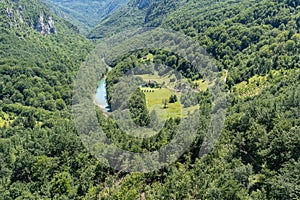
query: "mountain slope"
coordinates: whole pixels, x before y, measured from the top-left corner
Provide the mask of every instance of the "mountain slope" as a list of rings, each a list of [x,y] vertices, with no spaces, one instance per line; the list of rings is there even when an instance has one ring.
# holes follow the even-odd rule
[[[69,198],[86,195],[85,184],[80,179],[80,175],[72,173],[77,170],[85,171],[89,167],[95,167],[96,161],[89,158],[89,164],[74,167],[75,160],[88,159],[89,155],[83,150],[84,148],[77,137],[71,122],[70,111],[72,96],[72,82],[80,65],[93,45],[84,37],[78,34],[75,26],[55,15],[43,4],[35,0],[22,0],[16,1],[6,0],[0,2],[0,42],[0,154],[0,199],[44,199],[57,198],[69,194]],[[44,17],[44,28],[48,22],[46,20],[51,16],[57,33],[46,34],[37,29],[41,24],[39,20],[42,12]]]
[[[72,0],[43,0],[47,5],[55,10],[60,10],[60,13],[67,19],[79,27],[82,33],[86,33],[104,18],[114,11],[123,6],[127,4],[128,0]]]
[[[112,34],[117,33],[125,29],[137,27],[141,27],[146,25],[151,26],[158,26],[166,15],[177,7],[182,0],[174,0],[176,1],[166,0],[161,1],[159,0],[132,0],[127,5],[113,13],[109,16],[101,21],[88,35],[88,38],[101,38],[112,35]]]
[[[219,62],[220,68],[230,69],[228,84],[232,85],[248,79],[256,74],[263,75],[272,69],[286,69],[299,67],[299,48],[297,48],[300,24],[299,23],[300,18],[299,11],[296,4],[292,1],[275,1],[238,1],[227,3],[227,1],[221,1],[214,6],[203,9],[190,9],[198,5],[192,5],[181,9],[168,16],[163,25],[165,27],[180,31],[194,38],[201,43],[214,58]],[[286,62],[280,59],[284,57],[292,62]],[[292,44],[291,48],[287,47]]]

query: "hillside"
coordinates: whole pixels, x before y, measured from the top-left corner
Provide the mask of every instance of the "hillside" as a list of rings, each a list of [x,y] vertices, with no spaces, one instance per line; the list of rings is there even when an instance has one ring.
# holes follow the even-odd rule
[[[132,0],[125,6],[115,12],[110,16],[101,21],[99,24],[94,27],[88,35],[88,38],[99,39],[119,32],[125,29],[136,27],[141,27],[147,24],[149,26],[155,26],[159,25],[165,16],[170,12],[176,9],[180,0],[170,1],[172,0],[166,0],[162,1],[156,0]]]
[[[56,7],[51,7],[42,0],[1,0],[0,5],[0,194],[0,199],[176,199],[300,199],[300,193],[300,108],[300,6],[298,0],[132,0],[125,6],[104,17],[102,10],[109,14],[120,1],[104,1],[97,5],[95,0],[88,4],[78,1],[56,0]],[[89,127],[87,136],[93,136],[91,142],[98,141],[93,147],[98,150],[103,148],[115,165],[119,158],[124,165],[119,171],[107,166],[108,158],[97,160],[97,156],[83,145],[72,110],[76,104],[77,93],[73,93],[75,78],[80,67],[87,59],[87,55],[97,46],[79,32],[78,27],[93,27],[99,18],[105,17],[87,36],[100,42],[127,29],[139,27],[158,27],[172,30],[190,36],[192,42],[188,43],[178,38],[182,45],[193,48],[193,44],[202,46],[208,53],[215,66],[213,70],[224,83],[208,82],[202,74],[196,72],[194,66],[181,56],[163,49],[142,49],[126,53],[108,63],[112,69],[105,75],[108,103],[129,101],[129,113],[134,122],[142,127],[153,126],[157,133],[144,138],[127,134],[113,117],[95,106],[96,122],[103,130],[108,142],[128,152],[137,153],[131,158],[121,157],[113,148],[99,145],[104,139],[95,134],[93,126]],[[155,156],[156,151],[168,145],[180,130],[185,134],[182,139],[189,138],[188,127],[197,123],[196,138],[179,159],[164,168],[146,173],[140,172],[125,172],[134,159],[143,164],[139,153],[151,152]],[[201,157],[199,152],[208,132],[212,117],[219,113],[213,102],[213,86],[223,84],[226,95],[226,118],[220,136],[209,153]],[[138,87],[130,98],[125,99],[129,93],[130,84],[120,84],[124,75],[137,66],[146,65],[134,73]],[[192,84],[194,93],[178,93],[179,86],[175,78],[183,75],[185,83]],[[164,124],[160,123],[162,113],[150,112],[154,105],[166,113]],[[185,122],[186,116],[191,116],[198,107],[200,117]],[[178,72],[179,76],[162,69],[162,64]],[[162,162],[174,159],[172,154],[167,157],[158,157]],[[81,123],[94,120],[83,115]],[[119,97],[112,92],[118,89],[122,92]],[[89,110],[84,106],[81,111],[85,115]],[[184,116],[179,115],[183,105]],[[115,40],[123,44],[122,37]],[[75,85],[81,89],[86,85]],[[96,83],[87,87],[96,87]],[[185,147],[180,143],[179,148]],[[148,41],[155,41],[158,37]]]
[[[83,33],[87,33],[91,29],[104,18],[114,11],[123,6],[127,4],[128,0],[42,0],[55,11],[60,13],[61,16],[70,21],[74,24],[79,27],[80,31]]]
[[[81,63],[93,45],[90,41],[78,34],[76,27],[53,13],[43,4],[35,0],[22,0],[16,1],[6,0],[0,2],[0,33],[0,115],[0,199],[50,199],[68,192],[55,182],[61,177],[69,178],[72,182],[72,189],[79,187],[80,176],[70,172],[85,168],[87,165],[74,167],[70,166],[80,158],[88,157],[77,137],[70,120],[70,111],[72,95],[72,82]],[[73,197],[78,193],[74,190]],[[92,158],[90,162],[97,163]]]

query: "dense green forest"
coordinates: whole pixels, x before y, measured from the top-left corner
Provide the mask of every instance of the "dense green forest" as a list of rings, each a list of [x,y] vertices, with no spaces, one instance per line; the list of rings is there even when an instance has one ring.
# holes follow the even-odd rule
[[[221,134],[212,151],[206,155],[200,157],[199,152],[210,119],[212,107],[209,90],[201,91],[196,97],[202,116],[199,120],[199,128],[196,139],[186,152],[174,163],[162,169],[146,173],[137,172],[131,173],[111,169],[96,159],[82,144],[75,127],[72,115],[72,92],[75,77],[80,66],[95,46],[94,42],[79,34],[78,27],[67,21],[38,0],[2,0],[0,4],[0,42],[0,199],[300,199],[300,193],[300,92],[300,3],[296,0],[146,0],[133,0],[101,21],[87,36],[96,39],[107,37],[128,28],[157,26],[180,32],[193,38],[194,42],[205,48],[221,74],[227,72],[225,87],[227,98],[227,106],[226,119]],[[95,106],[99,124],[109,139],[122,149],[134,152],[154,151],[166,145],[174,136],[179,129],[180,118],[169,118],[155,136],[143,140],[132,137],[123,132],[113,118],[105,116],[102,111]],[[156,49],[146,49],[128,53],[110,63],[113,68],[108,74],[107,81],[108,100],[112,102],[114,86],[122,75],[134,67],[139,60],[149,54],[153,55],[153,63],[165,64],[181,73],[192,81],[202,80],[201,74],[195,73],[192,65],[174,53]],[[154,125],[148,120],[156,115],[146,108],[145,94],[138,89],[129,100],[131,115],[135,123],[141,126]],[[167,103],[174,103],[175,97],[171,96]],[[44,20],[43,27],[40,22],[42,14]],[[192,96],[187,96],[184,101],[189,101]],[[74,9],[73,4],[65,9]],[[81,17],[73,16],[80,21]]]
[[[0,175],[0,199],[38,199],[63,198],[68,199],[85,194],[95,183],[80,181],[85,174],[91,179],[91,172],[97,168],[97,161],[89,156],[76,136],[70,115],[72,95],[72,82],[81,63],[94,45],[83,37],[77,34],[77,29],[71,24],[52,14],[46,6],[36,1],[1,1],[1,21],[0,88]],[[33,28],[38,21],[41,11],[46,17],[51,15],[55,23],[57,34],[43,35]],[[95,172],[95,177],[100,178]],[[100,174],[103,170],[97,170]]]

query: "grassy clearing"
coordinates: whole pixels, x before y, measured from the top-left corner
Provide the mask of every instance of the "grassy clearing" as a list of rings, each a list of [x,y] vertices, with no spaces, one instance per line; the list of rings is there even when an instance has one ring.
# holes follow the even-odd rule
[[[143,91],[146,96],[147,108],[150,112],[155,109],[160,120],[163,120],[171,117],[175,118],[177,117],[182,118],[186,117],[197,109],[199,108],[199,105],[186,108],[183,108],[180,102],[181,92],[177,92],[177,88],[179,83],[186,84],[188,88],[193,88],[199,91],[206,91],[208,87],[208,83],[202,80],[192,81],[188,79],[184,78],[179,80],[176,79],[175,73],[172,71],[167,73],[162,76],[158,75],[158,72],[154,72],[154,74],[135,75],[141,78],[147,83],[148,81],[157,83],[163,86],[161,89],[155,88],[145,88],[141,87],[140,89]],[[168,103],[166,109],[164,109],[163,101],[165,100],[169,101],[170,96],[175,94],[179,100],[174,103]],[[147,59],[151,59],[152,58],[148,54]],[[192,87],[196,85],[198,87]]]
[[[163,76],[159,76],[158,73],[159,72],[154,72],[154,74],[149,74],[137,75],[137,76],[142,78],[145,82],[151,81],[155,81],[160,84],[165,83],[167,85],[168,85],[172,82],[169,80],[176,78],[174,74],[172,73],[168,73]]]
[[[195,110],[199,109],[199,105],[195,105],[197,106],[191,106],[187,108],[183,108],[182,111],[182,117],[184,118],[189,116],[191,112],[192,114]]]
[[[141,88],[142,91],[155,91],[153,92],[144,92],[145,96],[146,94],[147,107],[150,112],[154,109],[157,111],[158,115],[159,118],[163,116],[166,116],[167,118],[174,117],[181,117],[181,105],[179,102],[173,103],[168,103],[166,109],[162,108],[164,107],[163,101],[165,100],[169,101],[170,96],[173,94],[170,90],[166,88],[158,89],[145,88]],[[163,113],[166,112],[166,114]]]
[[[167,88],[157,89],[145,88],[141,88],[142,91],[149,91],[143,93],[146,95],[147,109],[151,112],[152,110],[156,110],[159,119],[163,120],[167,118],[171,118],[171,117],[175,118],[177,117],[182,118],[186,117],[191,113],[200,107],[198,105],[189,107],[184,109],[182,104],[181,106],[180,99],[179,101],[181,94],[179,93],[175,93],[171,91],[171,90]],[[178,98],[178,101],[174,103],[168,103],[166,109],[162,108],[164,107],[163,101],[165,100],[169,101],[170,96],[175,94]]]

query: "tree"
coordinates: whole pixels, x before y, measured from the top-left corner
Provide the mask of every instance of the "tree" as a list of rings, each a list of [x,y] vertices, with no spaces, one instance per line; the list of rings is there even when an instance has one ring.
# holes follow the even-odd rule
[[[158,128],[159,124],[159,118],[158,118],[156,110],[152,110],[150,114],[151,122],[151,124],[150,124],[153,129],[157,131],[158,129],[159,131],[159,126]]]
[[[62,172],[57,174],[56,174],[52,181],[51,182],[51,190],[50,190],[52,198],[56,196],[63,195],[67,195],[71,192],[71,188],[72,180],[71,175],[67,172]]]
[[[174,103],[178,101],[177,97],[174,93],[174,95],[171,95],[169,99],[169,103]]]
[[[136,124],[140,126],[145,126],[149,125],[150,121],[150,117],[147,109],[146,102],[146,98],[144,93],[138,88],[133,94],[129,101],[129,107],[131,114],[131,116]]]
[[[168,101],[169,100],[165,99],[163,101],[162,99],[163,108],[166,109],[167,107]]]
[[[34,117],[31,115],[27,117],[26,118],[24,121],[24,127],[27,128],[34,128],[35,126],[35,122],[36,124]]]

